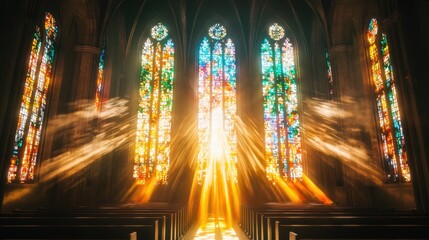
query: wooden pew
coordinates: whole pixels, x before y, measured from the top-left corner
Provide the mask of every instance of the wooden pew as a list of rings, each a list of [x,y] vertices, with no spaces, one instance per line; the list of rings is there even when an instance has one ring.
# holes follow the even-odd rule
[[[352,238],[361,239],[426,239],[429,234],[429,229],[427,225],[416,225],[418,224],[410,225],[386,225],[382,224],[378,225],[346,225],[348,224],[340,225],[287,225],[279,224],[276,222],[273,234],[267,239],[270,240],[289,239],[289,233],[294,232],[298,234],[298,240],[311,239],[354,239]]]
[[[114,218],[126,215],[127,216],[138,216],[150,214],[166,215],[172,219],[171,229],[170,229],[174,236],[173,240],[183,236],[188,229],[191,223],[190,219],[186,215],[187,210],[187,206],[179,208],[171,208],[163,206],[154,205],[153,209],[151,208],[153,205],[148,204],[134,208],[120,208],[116,207],[106,208],[88,208],[66,209],[51,209],[29,210],[15,210],[14,214],[19,214],[23,216],[32,216],[32,217],[36,214],[45,216],[58,217],[66,215],[69,216],[98,216],[102,215]]]
[[[24,239],[28,236],[32,239],[71,239],[67,236],[75,237],[71,233],[78,232],[77,239],[129,239],[130,232],[137,232],[138,239],[175,239],[179,239],[185,232],[189,226],[189,220],[185,215],[187,209],[183,207],[179,209],[170,209],[166,208],[152,209],[146,208],[130,209],[126,208],[76,209],[58,209],[22,210],[18,210],[11,214],[0,214],[0,239],[4,239],[2,233],[6,232],[5,236],[12,237],[18,237],[15,239]],[[109,233],[114,230],[111,234],[96,234],[92,231],[100,231],[104,233]],[[62,229],[65,231],[48,231],[49,228],[56,229]],[[44,236],[39,238],[36,236]],[[59,235],[54,237],[55,234]]]
[[[48,225],[6,225],[0,227],[0,239],[129,239],[129,234],[133,232],[137,232],[138,239],[159,239],[159,234],[157,230],[157,221],[150,225],[54,225],[56,226]]]
[[[353,225],[368,226],[368,228],[377,224],[389,227],[395,225],[412,227],[416,226],[417,230],[425,226],[429,229],[429,217],[417,214],[412,211],[385,211],[370,209],[348,209],[344,208],[340,209],[318,208],[292,209],[289,207],[269,208],[259,207],[251,208],[242,206],[240,220],[240,225],[250,238],[261,240],[274,239],[275,236],[274,225],[277,221],[279,226],[294,225],[306,225],[308,226],[327,225],[337,226],[342,225]],[[286,235],[282,235],[281,239],[285,239]]]

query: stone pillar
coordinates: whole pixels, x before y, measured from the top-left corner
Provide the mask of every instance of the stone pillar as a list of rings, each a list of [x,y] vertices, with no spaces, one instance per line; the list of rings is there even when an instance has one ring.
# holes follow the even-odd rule
[[[338,144],[346,149],[353,151],[356,146],[364,147],[364,144],[358,145],[351,144],[355,142],[358,143],[363,142],[364,123],[360,120],[362,116],[366,116],[366,101],[363,97],[363,84],[361,74],[361,67],[359,63],[359,56],[354,49],[352,45],[335,45],[330,48],[329,51],[334,80],[336,83],[336,90],[337,94],[335,98],[341,111],[338,121],[338,126],[336,130],[338,133]],[[364,175],[356,175],[359,170],[365,163],[355,161],[359,159],[345,159],[339,156],[333,159],[333,165],[335,169],[335,176],[336,188],[335,193],[336,197],[335,201],[341,205],[367,205],[369,200],[358,196],[364,196],[367,194],[354,194],[357,193],[363,193],[365,190],[364,186],[366,181]],[[361,158],[360,161],[365,161]]]
[[[100,50],[98,47],[87,45],[74,45],[74,59],[73,74],[71,81],[68,99],[71,105],[69,111],[74,112],[94,104],[94,112],[95,110],[95,103],[96,81]],[[92,181],[94,178],[93,174],[94,170],[94,165],[90,164],[82,169],[67,180],[61,188],[66,190],[63,194],[67,195],[62,205],[74,207],[82,205],[90,205],[94,198],[92,193],[96,192],[90,187],[95,184]],[[80,119],[72,125],[69,142],[67,147],[72,153],[74,152],[78,155],[84,146],[87,147],[94,139],[97,128],[96,119],[91,118],[87,119]],[[84,159],[82,164],[86,164],[95,159]],[[80,159],[73,159],[74,162]]]
[[[349,84],[350,77],[348,56],[348,52],[352,47],[348,45],[335,45],[328,49],[331,65],[331,67],[336,89],[334,89],[335,94],[334,99],[335,101],[339,102],[341,107],[341,99],[348,97],[348,89],[347,85]],[[340,159],[333,157],[331,159],[334,172],[330,173],[334,175],[335,183],[335,187],[333,187],[333,191],[334,195],[332,200],[335,204],[342,205],[346,205],[349,201],[347,198],[346,190],[344,186],[343,163]],[[335,126],[335,130],[337,131],[337,135],[340,136],[345,133],[343,131],[344,127],[342,125],[344,120],[340,119],[337,119],[337,126]]]
[[[429,124],[428,126],[429,114],[427,104],[429,97],[427,93],[428,85],[427,77],[429,73],[426,59],[429,54],[429,48],[427,44],[429,40],[429,34],[426,29],[429,27],[429,16],[426,14],[429,9],[429,1],[419,0],[405,6],[405,2],[399,5],[398,12],[393,12],[387,21],[390,35],[389,42],[389,47],[392,60],[395,73],[396,73],[396,85],[398,94],[403,128],[406,142],[408,159],[411,171],[415,203],[417,210],[424,213],[429,213],[429,153],[428,149],[429,135]]]
[[[352,79],[350,71],[349,56],[348,56],[352,49],[351,45],[336,45],[329,48],[329,53],[333,75],[335,75],[335,79],[337,82],[337,97],[339,102],[345,98],[353,96],[353,88],[351,79]]]
[[[95,99],[96,83],[96,79],[98,68],[100,50],[98,47],[87,45],[74,45],[75,55],[74,75],[73,80],[73,93],[70,97],[71,102],[86,99],[91,100]]]

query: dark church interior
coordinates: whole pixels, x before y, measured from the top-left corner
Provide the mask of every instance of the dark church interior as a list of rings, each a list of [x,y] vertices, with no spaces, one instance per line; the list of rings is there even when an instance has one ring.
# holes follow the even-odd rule
[[[348,239],[370,240],[387,239],[429,239],[429,75],[429,0],[62,0],[0,0],[0,17],[4,27],[0,43],[0,137],[0,239],[18,240],[51,239],[95,240],[126,239],[184,240],[195,239],[309,240]]]

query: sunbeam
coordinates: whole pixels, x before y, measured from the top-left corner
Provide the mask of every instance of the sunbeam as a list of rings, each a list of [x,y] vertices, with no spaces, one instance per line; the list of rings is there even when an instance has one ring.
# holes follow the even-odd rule
[[[98,111],[92,101],[80,101],[71,105],[76,110],[70,113],[59,115],[49,121],[48,133],[53,134],[53,132],[69,132],[73,134],[73,143],[60,151],[63,152],[42,162],[40,178],[39,183],[46,188],[50,188],[58,181],[67,179],[71,181],[71,177],[78,174],[90,165],[100,160],[101,157],[127,145],[132,139],[133,134],[130,133],[130,125],[134,121],[129,117],[128,104],[128,100],[115,98],[103,103],[103,110]],[[25,189],[24,191],[19,191],[12,193],[10,197],[5,198],[3,203],[6,204],[12,201],[18,196],[21,198],[25,195],[32,193],[32,190]],[[79,183],[80,179],[75,179],[69,185],[73,186]],[[90,131],[86,128],[81,127],[86,124],[91,126]]]
[[[353,108],[355,101],[351,99],[344,100],[341,107],[335,102],[314,98],[306,101],[304,115],[306,118],[306,122],[303,128],[305,133],[308,145],[324,154],[335,158],[341,161],[348,166],[354,166],[350,169],[355,172],[358,176],[364,176],[377,184],[382,184],[383,174],[369,161],[370,158],[365,145],[362,141],[356,139],[350,136],[345,139],[343,131],[338,128],[338,122],[342,119],[350,119],[357,123],[362,124],[363,120],[352,113],[357,112]],[[345,130],[349,132],[359,132],[360,130],[354,127],[349,127]]]

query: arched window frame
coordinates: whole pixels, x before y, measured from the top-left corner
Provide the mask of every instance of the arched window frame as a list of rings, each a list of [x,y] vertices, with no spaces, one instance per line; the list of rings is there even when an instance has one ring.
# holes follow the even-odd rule
[[[50,12],[46,12],[43,17],[44,21],[35,27],[25,80],[24,89],[21,100],[16,132],[14,136],[13,148],[10,158],[10,164],[8,169],[7,180],[8,183],[19,183],[24,184],[36,182],[36,177],[40,163],[43,132],[45,128],[47,119],[45,116],[47,113],[49,103],[48,101],[54,73],[56,43],[58,39],[58,27],[56,19]]]
[[[233,182],[237,182],[238,171],[237,170],[238,155],[237,144],[237,132],[235,128],[237,112],[237,63],[236,42],[230,26],[221,18],[217,17],[207,23],[202,35],[198,40],[196,49],[197,71],[197,96],[198,114],[197,118],[198,126],[198,160],[197,167],[198,183],[200,184],[204,181],[211,154],[211,137],[213,133],[213,128],[212,124],[219,123],[223,124],[223,130],[227,136],[226,139],[227,143],[223,145],[228,149],[224,149],[227,163],[226,169],[227,175],[227,179]],[[203,114],[200,110],[201,106],[200,100],[201,89],[203,80],[201,75],[204,71],[200,63],[201,57],[201,49],[204,43],[206,43],[209,51],[209,59],[206,59],[209,63],[210,70],[209,70],[210,89],[215,88],[212,83],[213,79],[211,72],[214,66],[213,62],[214,58],[215,45],[219,43],[221,47],[221,54],[220,58],[222,62],[221,67],[223,76],[218,80],[223,82],[222,94],[222,104],[223,122],[210,120],[209,119],[208,123],[201,120],[207,118],[211,119],[213,117],[212,110],[212,102],[215,96],[209,96],[208,109],[206,113],[210,115],[204,118]],[[218,24],[226,29],[226,35],[220,39],[213,39],[209,34],[210,28],[216,24]],[[231,55],[232,62],[226,63],[228,59],[224,55]],[[233,92],[227,91],[225,86],[233,88]],[[233,102],[225,106],[226,98]],[[226,116],[225,110],[229,111],[230,117]],[[202,131],[203,125],[207,125],[205,127],[207,132]],[[226,74],[229,70],[231,74]],[[228,97],[225,93],[230,94]],[[229,63],[230,67],[226,67]]]
[[[137,129],[134,162],[134,167],[133,176],[136,180],[138,184],[146,184],[153,180],[161,184],[167,184],[170,161],[171,133],[175,71],[175,43],[169,32],[169,28],[165,21],[160,20],[154,24],[151,24],[149,30],[143,35],[141,47],[138,49],[142,54],[140,59],[141,63],[139,82],[139,104],[137,116]],[[165,30],[155,31],[161,26],[165,26]],[[147,75],[150,81],[143,81]],[[150,89],[159,89],[156,91],[150,92]],[[160,81],[151,81],[156,78]],[[168,34],[162,38],[163,33]],[[153,107],[154,102],[158,107]],[[157,98],[157,102],[152,100]],[[156,134],[156,138],[151,136]],[[161,54],[157,54],[160,50]]]
[[[400,109],[398,99],[394,70],[392,65],[391,52],[389,49],[388,37],[383,28],[378,22],[376,18],[371,18],[365,30],[366,36],[365,41],[367,48],[369,68],[369,74],[374,97],[375,107],[377,131],[380,143],[382,163],[386,178],[386,183],[407,182],[411,182],[411,175],[408,163],[405,139],[403,132]]]
[[[265,28],[261,43],[259,46],[260,54],[262,90],[263,101],[264,131],[264,139],[266,171],[266,176],[270,182],[274,182],[280,177],[294,182],[302,180],[303,175],[302,158],[302,144],[300,127],[299,94],[299,89],[297,62],[298,62],[297,53],[297,42],[289,26],[280,20],[277,19],[270,22]],[[286,55],[288,50],[292,50],[291,56],[293,65],[290,70],[293,77],[292,82],[296,81],[291,91],[295,91],[295,102],[291,104],[293,108],[293,118],[289,119],[293,123],[280,127],[278,121],[281,121],[278,110],[277,94],[273,94],[275,100],[268,98],[268,93],[271,88],[265,84],[269,84],[269,80],[265,81],[266,77],[275,79],[278,73],[276,71],[280,70],[278,78],[286,79],[284,61],[281,61]],[[277,140],[277,151],[274,146],[269,146],[275,137],[270,136],[270,131],[267,131],[271,122],[270,122],[267,110],[269,106],[268,102],[272,102],[275,112],[272,116],[275,122],[271,127],[271,133],[279,135],[279,131],[283,131],[285,141]],[[276,24],[283,29],[283,37],[276,40],[272,38],[269,33],[271,27]],[[279,70],[275,64],[276,48],[276,44],[279,46],[278,51],[281,56]],[[283,96],[283,100],[286,100],[285,85],[281,84],[281,90],[279,93]],[[263,54],[263,47],[268,42],[270,48],[264,51],[270,51],[270,54]],[[292,133],[295,141],[290,143],[288,137]],[[280,152],[278,149],[284,149],[285,153],[281,156],[275,152]],[[283,119],[288,119],[287,114],[283,110]],[[273,72],[268,72],[268,68],[273,68]],[[273,61],[272,66],[266,64]],[[291,127],[289,132],[284,132]],[[288,47],[284,48],[286,42]],[[286,111],[288,107],[282,108]]]

